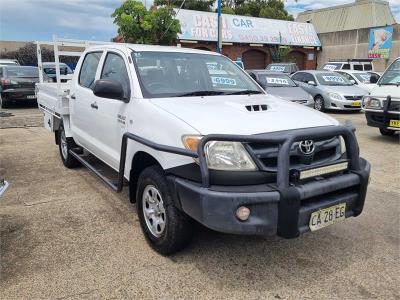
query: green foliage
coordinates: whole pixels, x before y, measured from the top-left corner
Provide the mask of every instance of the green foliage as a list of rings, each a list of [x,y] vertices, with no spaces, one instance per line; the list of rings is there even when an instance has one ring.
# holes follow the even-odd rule
[[[213,6],[215,1],[213,0],[186,0],[182,7],[182,9],[194,10],[203,11],[212,11]],[[155,0],[153,5],[160,6],[164,6],[181,7],[183,0]]]
[[[21,65],[37,65],[37,49],[36,44],[32,43],[28,43],[15,51],[10,51],[0,54],[0,58],[9,59],[17,59]],[[54,62],[54,53],[52,47],[48,48],[41,46],[42,62]],[[76,64],[78,59],[77,57],[73,57],[69,56],[65,57],[64,56],[60,58],[62,62],[70,64]]]
[[[272,60],[274,63],[287,62],[294,62],[294,60],[289,54],[292,50],[292,48],[288,47],[282,47],[276,46],[271,49]]]
[[[230,14],[235,15],[235,10],[231,7],[227,6],[223,6],[221,9],[221,12],[224,14]]]
[[[149,44],[172,45],[176,43],[178,33],[180,33],[180,26],[179,21],[174,19],[175,13],[171,7],[166,6],[155,8],[148,11],[141,1],[127,0],[120,7],[116,9],[112,15],[114,18],[114,22],[118,27],[118,33],[123,37],[126,42],[131,42],[143,44]]]
[[[223,7],[230,7],[237,15],[241,15],[257,17],[275,19],[294,21],[293,17],[285,10],[283,1],[279,0],[223,0]]]

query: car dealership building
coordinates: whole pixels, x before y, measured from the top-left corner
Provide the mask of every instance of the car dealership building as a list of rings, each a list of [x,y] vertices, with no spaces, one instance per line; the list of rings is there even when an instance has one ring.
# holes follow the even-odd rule
[[[222,14],[222,53],[233,60],[241,59],[247,69],[265,68],[267,64],[271,63],[276,52],[279,47],[288,48],[287,60],[296,62],[300,69],[312,69],[316,68],[317,53],[321,48],[321,44],[313,25],[308,23],[304,23],[269,19],[234,15]],[[179,46],[215,51],[217,44],[217,34],[218,30],[216,13],[205,12],[181,9],[177,13],[176,18],[180,21],[182,33],[179,36]]]

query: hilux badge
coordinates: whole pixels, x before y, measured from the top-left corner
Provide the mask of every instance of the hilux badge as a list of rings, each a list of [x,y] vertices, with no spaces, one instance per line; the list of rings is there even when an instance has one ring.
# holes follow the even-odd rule
[[[299,143],[299,149],[303,154],[308,155],[312,154],[315,150],[315,145],[313,141],[311,140],[304,140]]]

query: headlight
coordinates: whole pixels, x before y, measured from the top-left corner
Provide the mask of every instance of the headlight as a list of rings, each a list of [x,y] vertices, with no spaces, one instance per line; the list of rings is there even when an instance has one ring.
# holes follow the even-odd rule
[[[253,171],[258,169],[255,164],[244,147],[241,142],[232,142],[213,141],[206,143],[205,148],[206,161],[209,169],[235,171]],[[199,135],[184,135],[182,138],[182,142],[187,149],[197,152],[198,146],[203,136]],[[194,159],[197,163],[198,163],[198,159]]]
[[[205,151],[208,167],[210,169],[218,170],[237,171],[253,171],[257,169],[256,165],[245,149],[241,142],[210,141],[205,146]]]
[[[342,100],[342,96],[336,93],[330,93],[328,94],[331,99],[336,100]]]
[[[382,109],[381,102],[379,99],[375,99],[369,96],[365,96],[363,99],[363,105],[365,109]]]

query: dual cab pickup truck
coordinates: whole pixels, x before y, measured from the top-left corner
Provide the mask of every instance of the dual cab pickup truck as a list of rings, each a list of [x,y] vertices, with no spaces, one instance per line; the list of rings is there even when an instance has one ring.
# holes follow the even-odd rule
[[[171,254],[183,248],[191,239],[194,221],[221,232],[252,235],[278,235],[285,238],[294,238],[308,231],[314,231],[352,216],[358,216],[363,210],[370,171],[369,163],[361,158],[353,127],[349,124],[342,125],[327,115],[306,107],[268,95],[252,78],[230,60],[220,54],[182,48],[126,44],[109,44],[88,47],[81,56],[71,81],[64,83],[41,83],[36,86],[39,106],[44,112],[45,126],[54,132],[62,161],[66,167],[71,168],[84,164],[117,192],[129,184],[130,200],[135,203],[143,232],[150,245],[161,254]],[[114,182],[95,169],[87,158],[90,153],[118,172],[118,181]]]

